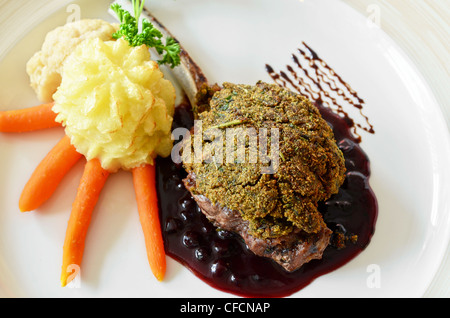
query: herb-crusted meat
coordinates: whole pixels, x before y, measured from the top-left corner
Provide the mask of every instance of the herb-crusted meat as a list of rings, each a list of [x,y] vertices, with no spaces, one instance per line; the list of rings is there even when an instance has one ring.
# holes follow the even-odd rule
[[[203,155],[201,162],[184,159],[183,164],[189,175],[185,183],[198,202],[202,200],[200,206],[206,215],[205,200],[212,206],[225,208],[230,211],[237,211],[245,225],[245,233],[257,240],[265,240],[273,242],[282,242],[293,234],[305,241],[308,236],[317,238],[320,233],[326,233],[325,238],[328,243],[330,234],[317,207],[319,201],[328,199],[332,194],[336,193],[343,182],[345,169],[343,156],[336,144],[332,130],[322,117],[316,107],[307,99],[277,85],[258,82],[255,86],[224,83],[220,90],[215,89],[206,109],[197,116],[202,122],[202,128],[204,132],[211,128],[221,128],[225,132],[226,128],[253,128],[258,132],[262,128],[277,128],[279,132],[278,165],[272,174],[261,173],[264,163],[260,160],[251,163],[248,156],[243,162],[219,162],[208,160],[208,154]],[[320,257],[326,244],[321,240],[321,249],[313,248],[317,255],[312,258]],[[203,140],[202,147],[210,150],[212,142]],[[226,224],[222,224],[214,217],[216,225],[227,228]],[[250,148],[249,138],[245,145],[247,152]],[[195,137],[191,135],[193,147]],[[237,144],[230,149],[237,150]],[[289,244],[292,248],[292,238]],[[276,250],[271,245],[271,251]],[[240,236],[245,236],[241,231]],[[224,141],[224,153],[226,146]]]

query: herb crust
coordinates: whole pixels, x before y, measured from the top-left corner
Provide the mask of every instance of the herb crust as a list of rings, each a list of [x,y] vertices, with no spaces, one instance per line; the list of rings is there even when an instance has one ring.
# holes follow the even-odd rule
[[[332,130],[320,114],[317,108],[307,99],[300,95],[274,84],[268,84],[260,81],[254,85],[224,83],[221,89],[204,90],[213,96],[199,98],[209,104],[200,105],[201,112],[197,114],[197,119],[202,120],[203,131],[213,128],[222,128],[225,137],[225,128],[253,128],[257,131],[263,128],[277,128],[279,132],[279,165],[273,174],[261,173],[262,162],[250,163],[248,159],[243,162],[219,162],[210,159],[205,151],[201,162],[183,161],[184,166],[188,173],[195,173],[196,185],[191,190],[193,194],[206,196],[212,203],[240,212],[243,219],[249,221],[249,234],[261,238],[275,238],[288,234],[297,229],[311,234],[320,232],[326,225],[317,207],[319,202],[327,199],[333,194],[337,193],[344,180],[345,168],[343,155],[336,143]],[[211,141],[202,140],[203,150],[212,146]],[[191,148],[195,144],[191,135]],[[249,142],[244,145],[248,151]],[[233,145],[232,149],[237,150],[237,145]]]

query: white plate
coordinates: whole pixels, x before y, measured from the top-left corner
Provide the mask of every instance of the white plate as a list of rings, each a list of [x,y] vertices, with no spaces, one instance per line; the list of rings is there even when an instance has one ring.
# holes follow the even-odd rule
[[[428,84],[412,62],[390,37],[367,22],[367,18],[340,1],[330,0],[313,1],[285,0],[276,1],[266,0],[225,1],[213,0],[153,0],[147,5],[180,41],[212,82],[227,81],[252,84],[259,80],[271,81],[264,68],[266,62],[279,69],[290,62],[290,54],[304,41],[309,45],[351,85],[366,101],[365,111],[375,128],[375,135],[363,134],[362,146],[371,159],[372,175],[370,182],[379,202],[379,216],[373,240],[366,250],[349,263],[335,271],[320,277],[293,297],[419,297],[423,295],[433,278],[442,260],[449,240],[450,218],[449,208],[450,144],[448,131],[441,108]],[[88,236],[79,285],[72,288],[60,288],[59,279],[65,230],[71,206],[82,170],[81,164],[69,173],[51,200],[38,210],[30,213],[20,213],[17,204],[23,186],[37,164],[62,136],[60,129],[32,133],[0,135],[0,296],[12,297],[226,297],[230,295],[211,288],[173,260],[168,260],[167,279],[162,283],[156,282],[148,267],[143,239],[136,209],[130,174],[123,172],[112,175],[105,187],[93,218]],[[38,102],[28,83],[24,65],[31,55],[39,49],[46,32],[63,23],[79,12],[82,18],[98,17],[113,21],[106,11],[110,1],[75,1],[76,6],[68,6],[71,1],[1,2],[0,17],[3,41],[0,45],[0,110],[32,106]],[[380,286],[369,285],[373,268],[379,269]]]

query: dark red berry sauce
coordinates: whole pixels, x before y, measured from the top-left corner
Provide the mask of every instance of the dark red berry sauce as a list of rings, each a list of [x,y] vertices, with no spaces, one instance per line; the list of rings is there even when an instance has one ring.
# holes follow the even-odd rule
[[[219,290],[243,297],[285,297],[300,290],[309,284],[317,277],[333,271],[357,256],[369,243],[374,232],[377,215],[377,201],[369,185],[370,168],[368,158],[351,132],[351,123],[323,106],[317,105],[323,117],[333,129],[338,144],[344,155],[347,169],[345,181],[338,194],[318,206],[328,227],[341,236],[350,237],[357,235],[357,242],[347,242],[345,247],[339,248],[331,244],[325,251],[322,259],[310,261],[295,272],[288,273],[272,260],[256,256],[249,250],[238,235],[214,227],[201,212],[191,195],[185,188],[182,181],[187,175],[181,165],[174,164],[170,157],[157,159],[157,184],[161,223],[166,251],[167,255],[180,262],[206,283]],[[182,127],[189,128],[193,125],[193,117],[189,106],[183,104],[177,108],[172,128]]]

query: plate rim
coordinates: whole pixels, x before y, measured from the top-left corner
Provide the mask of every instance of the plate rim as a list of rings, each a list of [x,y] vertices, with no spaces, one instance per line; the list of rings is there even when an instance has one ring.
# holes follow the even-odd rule
[[[63,1],[53,0],[47,0],[46,4],[47,3],[53,3],[51,4],[58,3],[59,7],[45,17],[41,19],[44,20],[48,18],[48,16],[58,11],[68,3],[72,1],[67,0]],[[440,266],[445,255],[445,248],[442,253],[441,260],[441,262],[437,265]],[[7,53],[3,52],[0,56],[0,60],[4,59],[3,58]],[[450,150],[450,138],[447,138],[447,144]],[[450,240],[450,231],[447,231],[447,239]],[[429,82],[424,77],[423,82],[429,85]],[[411,60],[411,66],[416,66],[416,65],[413,60],[412,62]],[[419,69],[416,69],[417,73],[422,75],[422,74]],[[22,32],[26,32],[26,28],[24,28]],[[443,116],[444,118],[444,113],[442,109],[439,110],[443,112]],[[28,26],[28,29],[32,27],[33,26]],[[437,100],[437,104],[440,105],[440,104]],[[450,243],[447,243],[448,246],[450,246]],[[438,271],[436,271],[435,274],[436,276]],[[15,2],[19,4],[20,1]],[[399,48],[403,51],[403,50],[400,46]],[[12,44],[13,48],[15,44]],[[448,126],[446,123],[446,127],[448,128]],[[389,35],[387,37],[391,38]],[[393,42],[396,44],[395,40]],[[430,90],[432,92],[431,87]],[[449,220],[450,222],[450,217]],[[429,283],[428,286],[430,285]]]

